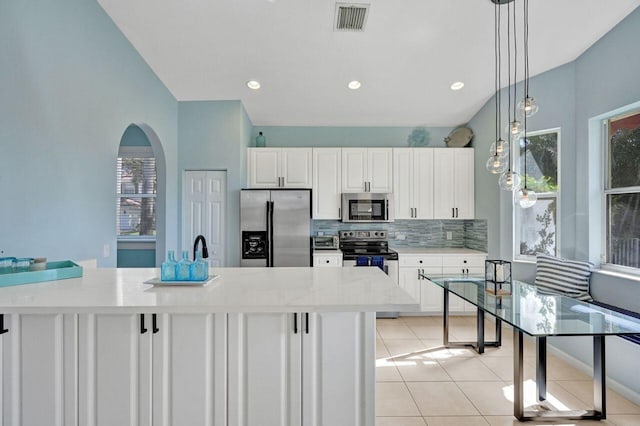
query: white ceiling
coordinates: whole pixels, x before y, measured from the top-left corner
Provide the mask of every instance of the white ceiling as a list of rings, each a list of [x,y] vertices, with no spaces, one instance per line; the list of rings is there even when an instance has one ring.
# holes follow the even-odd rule
[[[365,32],[333,32],[335,0],[97,0],[178,101],[241,99],[254,125],[329,126],[454,126],[466,123],[494,92],[493,38],[493,3],[489,0],[361,0],[371,4]],[[640,0],[531,0],[529,5],[530,67],[533,75],[572,61],[638,6]],[[248,90],[246,81],[258,79],[263,87],[257,91]],[[347,89],[347,82],[355,79],[362,81],[362,88],[356,91]],[[454,92],[449,89],[451,83],[459,80],[466,82],[463,90]]]

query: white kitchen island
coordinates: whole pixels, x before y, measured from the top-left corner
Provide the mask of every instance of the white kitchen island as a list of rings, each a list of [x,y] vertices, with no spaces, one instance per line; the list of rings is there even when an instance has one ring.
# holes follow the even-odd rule
[[[375,311],[417,310],[419,305],[377,268],[225,268],[209,270],[221,277],[202,287],[151,286],[142,282],[158,276],[158,269],[85,269],[83,278],[0,288],[0,309],[8,332],[0,336],[1,375],[0,400],[3,424],[18,425],[369,425],[375,424]]]

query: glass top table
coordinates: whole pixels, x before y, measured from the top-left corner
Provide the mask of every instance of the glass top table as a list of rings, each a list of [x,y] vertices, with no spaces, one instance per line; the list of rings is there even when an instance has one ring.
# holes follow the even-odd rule
[[[482,277],[466,276],[442,276],[420,273],[427,285],[436,285],[443,288],[444,301],[443,312],[443,340],[445,346],[473,346],[481,354],[486,346],[501,346],[501,321],[513,326],[514,382],[514,415],[519,421],[534,420],[593,419],[598,420],[606,418],[606,405],[605,336],[612,336],[640,334],[640,319],[565,296],[543,292],[534,285],[515,280],[502,287],[509,290],[509,294],[496,293],[495,288]],[[583,410],[559,411],[545,407],[541,410],[524,410],[524,333],[536,338],[536,385],[538,401],[544,403],[546,399],[546,339],[550,336],[593,336],[593,346],[594,410]],[[448,303],[450,292],[477,307],[477,342],[448,342]],[[484,317],[485,313],[496,318],[496,342],[484,342]]]
[[[488,291],[483,277],[443,277],[423,276],[432,282],[469,302],[478,308],[532,336],[564,336],[627,335],[640,334],[640,320],[630,316],[595,305],[564,296],[540,292],[535,285],[515,280],[511,282],[511,295],[495,295]]]

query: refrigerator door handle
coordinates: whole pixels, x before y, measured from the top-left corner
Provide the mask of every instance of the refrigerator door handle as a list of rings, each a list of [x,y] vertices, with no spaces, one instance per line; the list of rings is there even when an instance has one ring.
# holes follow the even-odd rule
[[[268,258],[269,256],[268,266],[274,266],[273,245],[274,225],[273,227],[274,205],[274,201],[269,201],[269,215],[268,219],[269,229],[268,241],[269,251]]]
[[[266,219],[266,242],[265,246],[266,254],[265,252],[266,258],[266,267],[270,267],[270,250],[271,252],[270,245],[270,218],[269,214],[270,210],[270,201],[266,201],[266,207],[265,211]]]

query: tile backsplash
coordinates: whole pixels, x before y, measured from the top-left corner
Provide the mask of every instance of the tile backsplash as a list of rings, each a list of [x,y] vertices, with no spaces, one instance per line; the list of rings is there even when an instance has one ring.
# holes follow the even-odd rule
[[[363,230],[367,229],[376,230],[382,229],[387,231],[390,247],[420,247],[443,248],[468,248],[487,252],[488,245],[487,240],[487,220],[399,220],[389,223],[348,223],[332,220],[312,220],[312,235],[322,232],[326,235],[335,235],[341,230]],[[449,232],[451,239],[446,239]]]

